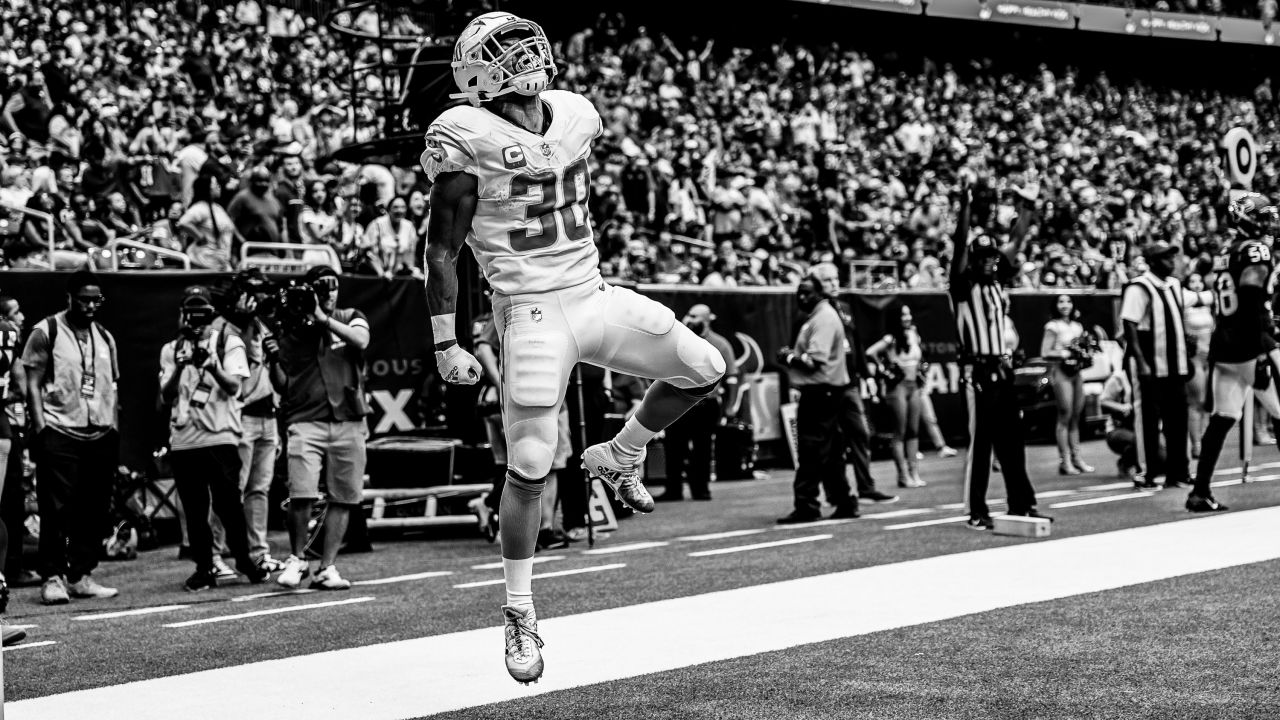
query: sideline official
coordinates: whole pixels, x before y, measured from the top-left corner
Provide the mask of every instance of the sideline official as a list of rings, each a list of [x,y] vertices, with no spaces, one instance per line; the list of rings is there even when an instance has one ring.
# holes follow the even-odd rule
[[[1012,359],[1013,346],[1005,332],[1008,321],[1009,299],[1003,286],[1016,276],[1012,260],[1018,253],[1030,218],[1030,209],[1024,206],[1012,239],[1002,253],[991,236],[983,234],[968,242],[972,190],[967,179],[962,177],[959,220],[954,240],[955,250],[950,276],[950,298],[957,323],[964,380],[968,397],[971,443],[965,462],[965,482],[969,516],[967,526],[978,531],[994,527],[986,500],[993,452],[1000,464],[1006,487],[1009,514],[1031,517],[1047,517],[1037,512],[1035,494],[1025,468],[1025,450],[1021,415],[1015,392]]]
[[[1178,252],[1178,248],[1162,240],[1143,248],[1149,270],[1125,286],[1121,309],[1136,407],[1139,461],[1144,476],[1135,479],[1135,485],[1146,488],[1156,487],[1155,478],[1164,474],[1167,489],[1189,484],[1189,470],[1187,384],[1192,370],[1184,325],[1183,293],[1179,280],[1172,276]],[[1161,456],[1159,438],[1162,430],[1165,440],[1165,454]]]
[[[808,316],[797,337],[795,350],[785,347],[779,351],[778,362],[789,369],[790,383],[801,391],[797,412],[798,460],[794,483],[794,510],[778,520],[778,524],[791,524],[815,521],[821,518],[818,492],[821,485],[829,503],[835,507],[832,519],[859,517],[857,497],[852,495],[844,469],[839,423],[841,397],[850,380],[846,365],[845,336],[840,318],[823,291],[821,283],[811,277],[800,281],[797,293],[799,309]]]

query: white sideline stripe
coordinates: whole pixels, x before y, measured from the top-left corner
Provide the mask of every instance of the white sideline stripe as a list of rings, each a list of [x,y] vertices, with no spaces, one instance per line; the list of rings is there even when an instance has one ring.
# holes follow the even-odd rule
[[[1268,482],[1280,479],[1280,474],[1270,474],[1272,475],[1251,476],[1246,484]],[[1211,487],[1222,487],[1226,486],[1244,484],[1239,477],[1228,480],[1215,481],[1211,483]]]
[[[1280,468],[1280,461],[1273,461],[1264,463],[1254,464],[1250,466],[1250,470],[1256,470]],[[1215,471],[1215,475],[1228,474],[1237,474],[1242,472],[1243,467],[1233,467],[1229,468],[1222,468]]]
[[[581,551],[581,554],[589,556],[610,554],[669,546],[669,542],[659,541],[646,541],[614,546],[610,546]]]
[[[283,613],[318,609],[367,602],[375,599],[372,595],[341,600],[283,607],[222,616],[217,616],[162,625],[167,628],[180,628],[212,623],[229,621]]]
[[[48,640],[44,641],[40,641],[27,643],[25,642],[3,648],[3,652],[8,652],[30,648],[44,647],[47,646],[57,644],[56,641]]]
[[[539,632],[548,643],[544,651],[548,671],[539,684],[527,688],[510,680],[501,661],[502,629],[496,624],[479,629],[279,659],[7,703],[8,720],[81,717],[89,707],[95,720],[223,720],[228,717],[312,720],[322,717],[403,720],[851,637],[1266,561],[1280,559],[1280,543],[1274,542],[1280,506],[1084,536],[1004,545],[987,549],[541,620]],[[628,633],[626,651],[600,662],[600,639],[616,636],[619,628],[645,628],[644,632]],[[280,692],[280,678],[308,677],[307,692]],[[1177,546],[1179,553],[1116,553],[1116,548]],[[847,598],[857,595],[859,612],[849,613]]]
[[[318,590],[307,588],[298,588],[296,589],[266,592],[235,597],[231,598],[231,602],[245,602],[253,600],[266,598],[298,595],[314,593]]]
[[[418,573],[382,578],[355,581],[351,582],[353,586],[361,586],[378,585],[412,581],[417,580],[452,575],[452,571],[428,571]]]
[[[605,571],[627,567],[622,563],[606,565],[537,574],[531,575],[532,579],[539,579],[568,576],[572,575]],[[492,585],[499,585],[505,583],[503,578],[459,584],[454,585],[454,589],[467,589]]]
[[[1132,488],[1134,483],[1128,481],[1096,485],[1079,488],[1080,492],[1101,492]]]
[[[1106,496],[1056,503],[1049,506],[1052,509],[1073,507],[1105,503],[1153,496],[1154,493],[1148,492],[1133,492],[1128,494]]]
[[[695,542],[709,541],[760,534],[767,531],[764,529],[744,529],[706,534],[679,537],[675,540]]]
[[[1078,494],[1080,492],[1076,490],[1054,490],[1056,491],[1038,492],[1036,494],[1037,499],[1070,496]]]
[[[884,526],[886,530],[899,530],[962,522],[968,519],[968,514],[944,518]]]
[[[5,626],[17,629],[25,630],[34,629],[40,626],[36,624],[10,624],[6,623]]]
[[[960,502],[962,503],[952,503],[935,506],[935,509],[942,510],[962,510],[967,507],[966,503]],[[988,507],[1002,506],[1007,504],[1006,500],[1002,498],[988,500]]]
[[[906,509],[876,513],[862,513],[863,519],[877,519],[884,520],[930,513],[932,509],[919,508],[915,509]]]
[[[810,536],[739,546],[687,553],[689,557],[704,557],[750,551],[825,540],[833,538],[832,534],[823,534]]]
[[[499,561],[495,562],[473,565],[469,569],[476,570],[494,570],[503,568],[503,563]],[[536,556],[531,560],[535,564],[563,560],[566,556],[551,555],[553,556]]]
[[[128,610],[82,615],[72,618],[77,621],[86,621],[110,619],[123,617],[168,612],[171,611],[185,609],[191,606],[187,604],[180,604],[176,605],[169,605],[139,608]]]

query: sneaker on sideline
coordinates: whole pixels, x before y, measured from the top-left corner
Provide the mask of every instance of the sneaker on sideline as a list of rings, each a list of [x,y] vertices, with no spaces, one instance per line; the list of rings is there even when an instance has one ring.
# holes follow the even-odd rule
[[[45,605],[55,605],[66,604],[70,602],[70,598],[66,584],[62,577],[58,576],[54,576],[45,580],[41,590],[41,602]]]
[[[284,569],[276,579],[277,584],[287,588],[294,589],[298,588],[301,584],[310,574],[309,563],[305,560],[297,558],[296,556],[291,555],[284,561]]]
[[[104,586],[95,581],[90,575],[85,575],[80,580],[69,584],[68,589],[71,597],[78,598],[98,598],[103,599],[116,597],[119,593],[118,589]]]
[[[313,578],[311,582],[310,587],[323,590],[349,590],[352,586],[352,582],[341,577],[334,565],[330,565],[319,571]]]
[[[7,647],[20,642],[26,638],[27,634],[25,630],[9,625],[6,622],[0,630],[2,633],[2,646]]]
[[[994,528],[993,520],[988,516],[972,516],[966,521],[966,525],[969,529],[976,530],[989,530]]]
[[[212,565],[218,579],[221,580],[233,580],[238,576],[232,567],[228,565],[222,557],[218,555],[213,555]]]
[[[256,559],[256,566],[265,572],[271,573],[279,572],[285,569],[285,563],[272,557],[270,554],[265,554]]]
[[[523,684],[536,683],[543,673],[544,665],[540,651],[544,644],[537,632],[537,620],[534,606],[517,606],[503,605],[502,610],[505,623],[505,656],[506,668],[513,679]]]
[[[892,504],[899,501],[899,497],[895,495],[891,495],[878,491],[874,491],[862,496],[858,499],[865,501],[878,504]]]
[[[641,453],[634,464],[624,464],[615,458],[608,442],[591,445],[583,452],[582,465],[588,476],[588,480],[597,478],[609,486],[621,501],[636,511],[643,513],[651,513],[655,508],[654,500],[640,479],[639,473],[645,457],[645,452]]]
[[[212,568],[206,569],[198,569],[183,583],[183,589],[188,592],[199,592],[207,589],[216,588],[218,579],[220,575],[216,569]]]

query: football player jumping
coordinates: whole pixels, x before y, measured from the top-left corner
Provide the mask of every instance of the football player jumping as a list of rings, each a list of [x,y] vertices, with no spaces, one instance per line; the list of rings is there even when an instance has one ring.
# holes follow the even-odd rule
[[[1257,398],[1271,416],[1274,425],[1280,417],[1280,406],[1276,386],[1277,370],[1280,366],[1280,351],[1271,335],[1272,317],[1270,298],[1274,269],[1272,251],[1261,239],[1273,225],[1277,210],[1262,195],[1247,193],[1231,201],[1227,215],[1234,241],[1215,258],[1216,325],[1210,341],[1210,396],[1207,403],[1212,414],[1202,440],[1194,486],[1186,502],[1187,510],[1194,512],[1224,511],[1228,509],[1213,497],[1210,484],[1224,441],[1233,425],[1242,418],[1249,388],[1255,388]]]
[[[458,289],[455,262],[464,242],[469,245],[493,290],[493,312],[502,341],[503,417],[509,445],[509,473],[500,507],[500,531],[505,581],[505,657],[508,673],[522,684],[538,680],[544,668],[531,589],[532,562],[539,525],[539,497],[557,445],[557,414],[572,367],[580,361],[655,380],[638,410],[613,440],[585,448],[582,464],[590,477],[602,479],[629,506],[644,514],[653,511],[653,500],[638,477],[648,441],[714,390],[725,372],[725,361],[714,347],[684,326],[667,307],[627,289],[611,286],[602,280],[587,205],[591,185],[588,163],[592,142],[604,132],[600,115],[587,99],[572,92],[546,89],[557,72],[548,39],[537,24],[502,11],[476,17],[461,33],[453,50],[452,73],[460,92],[451,96],[471,103],[445,110],[428,129],[421,164],[432,185],[426,256],[426,290],[438,370],[448,383],[473,384],[480,378],[480,363],[456,342],[455,313]]]

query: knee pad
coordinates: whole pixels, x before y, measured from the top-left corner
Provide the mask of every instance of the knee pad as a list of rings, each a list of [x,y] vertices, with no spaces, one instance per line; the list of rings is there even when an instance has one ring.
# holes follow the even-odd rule
[[[678,358],[688,368],[686,377],[673,378],[670,383],[692,395],[704,396],[714,390],[723,377],[727,366],[725,360],[716,348],[683,325],[678,325],[673,331],[678,333],[676,348]]]
[[[526,478],[543,478],[549,474],[554,458],[558,437],[556,415],[552,411],[545,417],[541,416],[518,420],[513,419],[508,432],[508,466],[513,476],[517,475]]]

